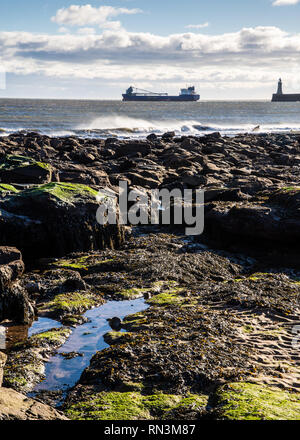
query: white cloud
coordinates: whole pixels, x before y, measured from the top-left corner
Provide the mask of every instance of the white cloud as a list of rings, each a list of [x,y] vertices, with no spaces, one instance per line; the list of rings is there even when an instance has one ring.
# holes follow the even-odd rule
[[[161,36],[149,33],[129,32],[122,28],[118,30],[107,29],[96,35],[88,28],[81,28],[78,33],[67,33],[59,35],[39,34],[24,32],[0,32],[0,64],[6,71],[20,75],[38,74],[50,77],[66,79],[70,78],[96,79],[111,82],[147,84],[167,82],[178,85],[187,81],[197,83],[201,82],[209,87],[222,87],[230,85],[233,89],[242,86],[249,88],[256,87],[259,83],[272,85],[282,75],[289,83],[300,69],[300,33],[288,33],[276,27],[243,28],[237,32],[212,35],[191,32]]]
[[[59,33],[68,33],[69,31],[69,29],[65,27],[60,27],[58,30]]]
[[[300,0],[277,0],[273,1],[272,5],[275,6],[285,6],[298,4],[300,1]]]
[[[208,22],[206,22],[202,24],[192,24],[185,26],[185,28],[190,29],[199,29],[206,28],[210,26],[210,23]]]
[[[83,27],[85,28],[79,28],[77,31],[77,33],[83,35],[87,35],[96,34],[96,32],[95,28],[87,27]]]
[[[116,29],[121,27],[121,23],[118,21],[111,21],[110,18],[122,15],[128,15],[141,13],[142,11],[138,9],[119,8],[110,6],[100,6],[98,9],[88,4],[86,5],[72,5],[67,8],[62,8],[57,11],[56,15],[51,18],[52,21],[61,25],[78,26],[94,25],[103,28],[109,28]]]

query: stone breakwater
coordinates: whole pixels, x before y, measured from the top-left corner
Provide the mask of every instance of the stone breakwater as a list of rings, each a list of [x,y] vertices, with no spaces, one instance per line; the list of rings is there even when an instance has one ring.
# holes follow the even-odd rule
[[[69,391],[63,407],[64,414],[45,412],[45,418],[100,419],[300,419],[299,343],[296,331],[300,321],[299,299],[300,289],[299,241],[300,211],[300,136],[296,134],[241,135],[231,138],[216,133],[202,137],[176,137],[171,132],[159,137],[153,134],[144,140],[94,140],[71,137],[55,138],[30,133],[2,137],[0,142],[0,318],[4,326],[16,323],[26,324],[35,316],[51,317],[64,325],[10,346],[3,372],[3,385],[6,392],[28,393],[43,378],[45,361],[64,343],[74,326],[84,323],[83,312],[110,299],[130,299],[144,296],[150,306],[146,311],[126,317],[119,325],[128,332],[110,331],[105,338],[110,347],[95,354],[73,389]],[[117,224],[102,226],[96,223],[97,192],[105,187],[117,192],[119,181],[128,181],[129,189],[143,190],[160,189],[205,189],[205,234],[193,237],[184,236],[184,228],[172,225],[128,228]],[[5,410],[5,402],[12,402],[9,394],[0,403],[0,418],[13,418],[15,413]],[[19,418],[26,417],[26,408],[19,412]]]

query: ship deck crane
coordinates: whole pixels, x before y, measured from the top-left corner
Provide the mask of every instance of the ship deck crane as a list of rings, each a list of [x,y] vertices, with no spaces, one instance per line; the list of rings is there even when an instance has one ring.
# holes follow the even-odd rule
[[[146,90],[137,88],[133,86],[131,86],[127,91],[128,94],[133,94],[139,96],[139,95],[148,96],[168,96],[168,93],[161,93],[153,92]]]

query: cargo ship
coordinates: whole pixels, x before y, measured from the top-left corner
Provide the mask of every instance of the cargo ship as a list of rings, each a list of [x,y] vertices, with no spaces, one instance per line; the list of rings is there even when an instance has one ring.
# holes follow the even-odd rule
[[[282,81],[283,80],[279,79],[277,93],[273,94],[272,98],[272,102],[300,102],[300,94],[284,94],[283,92]]]
[[[154,102],[158,101],[167,102],[172,102],[200,101],[200,95],[195,92],[195,87],[193,86],[182,89],[181,90],[179,95],[175,96],[168,95],[168,93],[158,93],[152,92],[145,90],[139,89],[132,86],[127,89],[126,93],[122,95],[123,97],[123,101],[147,101]]]

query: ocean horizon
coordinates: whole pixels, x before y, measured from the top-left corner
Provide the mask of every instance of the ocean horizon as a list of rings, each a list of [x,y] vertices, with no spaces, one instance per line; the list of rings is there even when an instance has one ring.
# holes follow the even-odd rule
[[[201,136],[217,131],[224,135],[232,135],[249,132],[262,133],[271,133],[275,132],[286,133],[300,130],[299,112],[300,108],[300,102],[286,103],[274,103],[265,100],[221,101],[208,101],[177,103],[163,103],[125,102],[114,100],[28,99],[0,98],[0,135],[5,136],[19,131],[26,132],[32,131],[51,136],[76,136],[80,137],[105,138],[109,136],[116,136],[122,139],[130,137],[139,138],[144,138],[151,133],[162,134],[167,131],[174,131],[176,135],[186,135]]]

